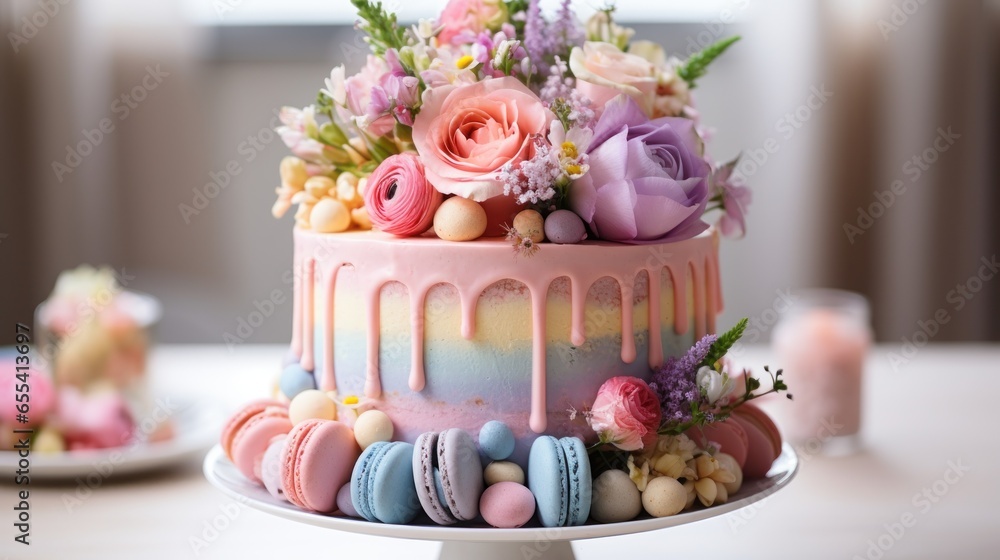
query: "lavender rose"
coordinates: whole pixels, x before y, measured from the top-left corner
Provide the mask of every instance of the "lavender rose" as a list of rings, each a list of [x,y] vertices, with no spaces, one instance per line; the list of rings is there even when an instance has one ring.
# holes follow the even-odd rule
[[[635,101],[623,94],[608,102],[596,126],[589,153],[590,172],[574,182],[570,190],[570,206],[588,225],[597,238],[625,243],[642,244],[684,240],[695,236],[709,227],[701,218],[707,204],[710,167],[702,157],[703,145],[695,130],[695,123],[689,119],[670,117],[649,120]]]

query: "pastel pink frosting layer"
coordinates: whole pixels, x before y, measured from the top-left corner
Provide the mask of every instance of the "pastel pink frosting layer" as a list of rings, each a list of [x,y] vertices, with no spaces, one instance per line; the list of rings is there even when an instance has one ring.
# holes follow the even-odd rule
[[[363,392],[391,415],[400,432],[435,422],[433,415],[448,410],[448,418],[438,418],[439,428],[456,414],[472,426],[492,419],[506,419],[516,431],[546,432],[560,396],[574,387],[562,376],[557,385],[550,384],[551,372],[567,370],[560,352],[590,345],[619,344],[614,363],[590,364],[584,359],[572,365],[588,383],[622,374],[620,368],[648,373],[663,362],[668,330],[686,341],[712,331],[721,305],[716,235],[707,234],[681,242],[647,246],[633,246],[591,241],[576,245],[545,244],[534,258],[515,258],[509,244],[496,238],[458,244],[428,237],[400,239],[377,232],[322,234],[295,230],[295,281],[292,350],[306,369],[315,369],[321,389],[337,390],[338,379],[357,374],[333,371],[351,336],[360,341],[350,348],[350,368],[363,368]],[[441,355],[456,345],[473,345],[473,352],[492,360],[516,350],[522,342],[532,357],[525,371],[523,399],[531,401],[523,421],[512,411],[499,418],[496,410],[476,409],[474,400],[438,403],[447,408],[424,413],[420,396],[434,376],[454,376],[465,363],[441,364]],[[380,359],[385,353],[383,336],[404,332],[409,345],[408,391],[384,393]],[[493,318],[509,316],[511,307],[526,310],[524,325],[513,322],[499,331]],[[607,314],[597,329],[592,326],[595,311]],[[338,313],[333,302],[351,307],[352,314]],[[434,356],[437,369],[425,371],[425,359]],[[649,278],[661,279],[661,289],[649,289]],[[487,375],[465,368],[462,376]],[[647,354],[641,365],[637,360],[639,347]],[[334,360],[334,344],[342,345]],[[399,403],[398,415],[390,410]],[[678,352],[678,343],[668,350]]]

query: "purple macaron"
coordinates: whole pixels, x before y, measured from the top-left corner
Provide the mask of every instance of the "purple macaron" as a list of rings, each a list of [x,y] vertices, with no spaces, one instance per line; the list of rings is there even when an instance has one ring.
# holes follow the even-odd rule
[[[439,433],[424,433],[416,440],[413,461],[414,479],[419,500],[425,512],[437,524],[448,525],[477,518],[479,514],[479,502],[484,489],[483,470],[478,449],[472,437],[461,429],[449,429]]]

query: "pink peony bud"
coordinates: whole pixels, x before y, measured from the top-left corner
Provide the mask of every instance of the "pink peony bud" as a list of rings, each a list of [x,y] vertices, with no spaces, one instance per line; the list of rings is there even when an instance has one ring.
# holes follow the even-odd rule
[[[425,176],[424,167],[419,157],[413,153],[403,153],[386,158],[371,175],[368,180],[364,195],[369,217],[374,227],[382,231],[402,237],[419,235],[428,230],[432,223],[435,212],[443,200],[443,195],[432,186]]]
[[[637,451],[655,442],[661,421],[661,410],[658,398],[645,381],[634,377],[620,376],[609,379],[600,388],[591,410],[590,424],[604,442],[611,443],[625,451]]]

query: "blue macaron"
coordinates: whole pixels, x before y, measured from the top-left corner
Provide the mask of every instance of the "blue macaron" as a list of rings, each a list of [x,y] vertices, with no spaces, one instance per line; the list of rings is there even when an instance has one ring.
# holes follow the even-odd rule
[[[589,516],[592,499],[592,472],[586,447],[583,441],[575,437],[563,437],[559,442],[566,457],[568,482],[568,502],[567,525],[576,526],[585,524]]]
[[[529,454],[527,480],[528,486],[535,498],[537,515],[541,524],[546,527],[561,527],[567,524],[569,505],[569,478],[567,470],[566,455],[559,441],[551,436],[541,435],[532,444]]]
[[[389,524],[406,524],[414,520],[421,509],[414,483],[412,463],[414,445],[402,442],[377,442],[366,449],[355,465],[351,481],[351,494],[352,504],[361,516],[370,521],[377,521]]]
[[[544,435],[538,437],[533,443],[529,453],[528,472],[528,486],[535,498],[539,522],[546,527],[556,527],[584,525],[589,517],[592,497],[592,472],[586,447],[583,441],[574,437],[567,437],[560,439]]]

